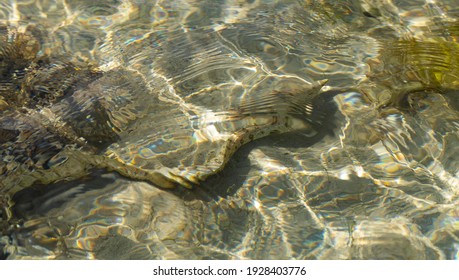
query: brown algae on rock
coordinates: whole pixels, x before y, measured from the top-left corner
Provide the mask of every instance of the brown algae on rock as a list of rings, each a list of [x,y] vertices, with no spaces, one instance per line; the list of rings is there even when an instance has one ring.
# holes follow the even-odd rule
[[[379,58],[370,62],[371,70],[367,80],[360,85],[360,89],[370,101],[376,104],[380,107],[391,107],[404,108],[408,107],[407,96],[411,93],[422,91],[440,93],[446,90],[455,90],[459,89],[459,44],[454,41],[447,41],[439,39],[434,39],[418,40],[412,39],[410,40],[401,40],[394,42],[387,42],[387,44],[382,50]]]

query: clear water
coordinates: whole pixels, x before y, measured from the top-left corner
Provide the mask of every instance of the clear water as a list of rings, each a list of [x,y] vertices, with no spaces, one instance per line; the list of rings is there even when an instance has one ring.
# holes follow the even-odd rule
[[[162,122],[180,122],[174,108],[193,108],[200,112],[218,112],[249,94],[264,96],[266,90],[259,84],[267,79],[275,81],[296,80],[307,85],[315,81],[329,79],[323,90],[323,102],[313,110],[324,120],[316,132],[299,130],[254,140],[238,149],[221,172],[213,175],[192,190],[181,187],[169,191],[142,180],[134,180],[103,168],[92,170],[85,176],[15,188],[30,177],[30,172],[3,177],[2,200],[12,197],[15,206],[2,205],[13,215],[8,223],[3,216],[0,241],[4,257],[10,259],[394,259],[459,259],[459,253],[459,78],[459,6],[457,0],[361,1],[214,0],[204,1],[180,0],[169,1],[109,0],[0,1],[0,22],[18,31],[33,26],[42,31],[40,54],[60,54],[70,61],[93,63],[104,73],[120,73],[126,69],[141,77],[142,85],[119,95],[140,100],[135,108],[118,118],[120,122],[133,119],[131,132],[119,145],[136,147]],[[170,110],[156,111],[149,109],[149,96],[159,96],[175,104]],[[108,95],[107,87],[119,80],[106,78],[96,90]],[[173,153],[171,157],[179,165],[186,160]],[[175,132],[161,131],[175,140]],[[8,183],[14,185],[14,191],[6,191]],[[132,151],[130,161],[138,155]],[[192,164],[187,172],[195,171]]]

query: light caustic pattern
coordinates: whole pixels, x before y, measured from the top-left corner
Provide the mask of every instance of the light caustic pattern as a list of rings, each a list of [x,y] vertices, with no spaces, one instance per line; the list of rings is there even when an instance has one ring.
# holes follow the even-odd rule
[[[2,172],[13,170],[1,183],[16,186],[11,218],[0,240],[4,256],[13,259],[39,258],[148,259],[457,259],[459,246],[458,199],[459,174],[457,78],[459,11],[453,1],[240,1],[236,0],[218,1],[11,1],[0,4],[0,21],[11,30],[30,31],[40,44],[38,55],[52,55],[61,62],[63,55],[83,82],[74,82],[73,74],[63,74],[72,84],[72,95],[50,105],[27,108],[30,119],[21,110],[10,110],[8,106],[24,106],[2,96],[0,109],[6,112],[0,120],[2,153],[9,156],[0,167]],[[154,187],[171,181],[179,185],[196,186],[192,191],[182,188],[167,190]],[[43,139],[40,157],[25,160],[38,139]],[[142,175],[136,168],[158,172],[169,179],[163,182],[161,175]],[[312,84],[326,80],[320,92],[310,90]],[[227,140],[245,139],[243,147]],[[106,156],[121,164],[103,162]],[[66,153],[45,161],[63,149]],[[31,136],[24,131],[39,127]],[[9,68],[21,68],[24,64],[17,63]],[[11,142],[18,136],[25,142]]]

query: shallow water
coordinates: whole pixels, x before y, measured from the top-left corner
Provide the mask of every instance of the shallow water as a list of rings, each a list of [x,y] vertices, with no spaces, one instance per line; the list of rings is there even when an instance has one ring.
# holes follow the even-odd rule
[[[211,176],[192,190],[184,188],[163,189],[143,180],[134,180],[103,168],[94,168],[86,175],[43,184],[34,181],[27,187],[15,187],[31,178],[27,173],[2,178],[4,186],[14,184],[14,192],[2,194],[1,198],[12,195],[11,218],[5,225],[0,241],[4,257],[10,259],[358,259],[459,259],[459,104],[456,97],[459,92],[459,12],[457,1],[326,1],[195,1],[187,0],[165,1],[66,1],[1,1],[0,22],[20,31],[31,25],[41,31],[40,54],[64,54],[69,60],[95,63],[104,77],[87,91],[105,94],[117,103],[117,97],[136,101],[122,113],[111,112],[111,118],[130,131],[109,148],[125,156],[124,161],[143,162],[154,149],[139,150],[158,130],[167,143],[179,144],[169,149],[177,151],[192,140],[175,131],[159,130],[170,122],[181,123],[186,107],[189,119],[226,110],[246,96],[264,97],[275,85],[292,80],[281,87],[303,88],[315,81],[328,79],[313,110],[321,125],[313,128],[272,135],[252,141],[238,149],[222,171]],[[170,164],[187,166],[188,154],[166,151]],[[162,111],[154,110],[153,99],[174,104]],[[121,82],[126,69],[135,74],[132,85]],[[204,152],[221,147],[221,142],[200,146]],[[2,143],[3,156],[11,144]],[[237,124],[227,127],[216,127],[232,131]],[[192,163],[186,173],[194,172]],[[127,146],[129,153],[120,152]]]

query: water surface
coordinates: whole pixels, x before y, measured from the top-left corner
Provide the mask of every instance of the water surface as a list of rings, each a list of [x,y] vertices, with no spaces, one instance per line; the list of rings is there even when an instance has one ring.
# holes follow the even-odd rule
[[[103,77],[114,77],[123,71],[135,73],[137,86],[123,87],[122,78],[102,78],[100,88],[91,88],[101,94],[135,100],[134,106],[112,118],[131,127],[131,133],[118,143],[122,147],[137,147],[162,122],[180,122],[183,118],[171,113],[177,108],[190,108],[191,115],[201,116],[206,112],[217,112],[249,95],[263,98],[269,91],[264,81],[273,81],[267,85],[293,80],[305,85],[324,79],[328,81],[314,110],[322,125],[313,132],[300,130],[258,139],[240,147],[223,170],[191,190],[181,187],[170,191],[141,180],[133,180],[116,172],[97,168],[81,178],[67,178],[46,184],[35,183],[14,193],[11,220],[6,223],[0,241],[5,259],[14,259],[457,259],[459,247],[459,104],[457,100],[459,82],[459,12],[456,1],[389,1],[287,1],[236,0],[208,1],[177,0],[171,1],[126,0],[114,1],[1,1],[0,22],[19,32],[31,26],[39,30],[40,55],[60,54],[70,61],[95,64]],[[149,106],[152,97],[171,102],[171,110],[155,111]],[[163,130],[162,137],[184,144],[189,138],[176,138],[176,132]],[[148,156],[149,151],[132,149],[129,161]],[[126,92],[107,91],[117,83]],[[6,155],[11,143],[0,146]],[[4,166],[12,160],[2,157]],[[118,140],[109,138],[105,146]]]

